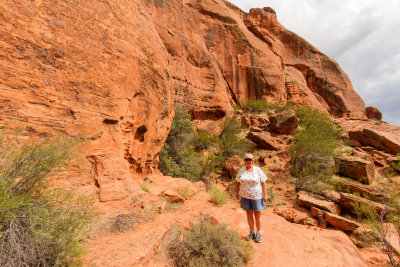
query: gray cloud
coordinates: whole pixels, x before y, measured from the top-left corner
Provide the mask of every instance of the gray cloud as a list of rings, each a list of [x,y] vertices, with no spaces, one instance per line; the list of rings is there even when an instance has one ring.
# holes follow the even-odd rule
[[[268,6],[273,8],[277,13],[278,19],[283,26],[300,35],[324,53],[337,61],[350,78],[356,91],[364,100],[367,106],[374,106],[382,111],[384,120],[392,124],[400,126],[400,81],[400,37],[399,33],[400,25],[400,1],[396,0],[375,1],[371,0],[254,0],[232,0],[230,1],[248,13],[250,8]]]

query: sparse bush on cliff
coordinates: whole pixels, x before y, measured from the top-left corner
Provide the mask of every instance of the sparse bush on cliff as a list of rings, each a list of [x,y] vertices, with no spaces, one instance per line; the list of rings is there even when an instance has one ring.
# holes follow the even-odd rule
[[[150,193],[150,186],[147,182],[143,182],[140,186],[142,190],[148,193]]]
[[[214,186],[210,184],[208,187],[207,191],[210,196],[211,197],[210,202],[218,206],[226,204],[227,200],[226,195]]]
[[[400,172],[400,162],[396,162],[398,163],[392,163],[391,166],[395,171]],[[400,158],[400,154],[397,154],[397,158]]]
[[[75,158],[77,153],[77,141],[65,138],[49,138],[35,142],[29,140],[19,146],[16,139],[0,136],[0,143],[0,266],[56,266],[79,265],[79,257],[83,251],[79,244],[86,232],[88,223],[92,215],[91,208],[91,201],[59,189],[51,189],[47,187],[45,180],[47,176],[54,175],[65,169],[69,161]]]
[[[244,243],[236,232],[229,230],[226,225],[212,225],[209,218],[205,216],[201,219],[199,223],[191,225],[191,230],[185,230],[179,229],[172,233],[169,241],[167,245],[168,256],[173,260],[176,266],[194,267],[203,266],[244,266],[250,259],[252,255],[252,246],[248,243]]]
[[[238,137],[241,128],[238,122],[233,118],[227,118],[224,124],[223,132],[220,135],[221,145],[222,145],[221,149],[225,162],[229,158],[235,155],[242,157],[247,152],[252,150],[250,145],[242,139]]]
[[[236,154],[241,156],[245,153],[251,150],[250,145],[237,136],[240,131],[240,126],[236,120],[232,118],[226,118],[223,127],[222,133],[218,136],[210,134],[205,131],[196,131],[190,119],[190,115],[183,108],[176,108],[174,118],[169,135],[159,156],[160,160],[159,168],[165,175],[169,175],[175,177],[183,177],[193,181],[201,180],[207,183],[209,178],[212,174],[220,171],[225,161],[230,157]]]
[[[327,114],[305,107],[299,107],[295,110],[300,120],[299,127],[295,132],[293,143],[290,152],[292,165],[291,174],[295,177],[294,182],[297,190],[305,190],[313,192],[318,192],[324,189],[329,185],[331,177],[335,173],[336,169],[332,158],[337,154],[341,145],[341,129],[335,125]]]
[[[282,105],[275,103],[270,103],[264,100],[255,100],[249,99],[242,102],[241,106],[243,110],[243,111],[247,112],[256,113],[260,113],[264,112],[269,109],[279,110],[279,111],[291,108],[291,104],[287,103],[286,105]]]
[[[400,234],[400,193],[396,190],[386,188],[388,198],[385,203],[385,209],[379,214],[375,208],[366,204],[353,203],[354,211],[356,215],[368,229],[373,230],[368,236],[373,239],[372,245],[376,246],[382,249],[383,248],[387,255],[392,266],[396,267],[400,266],[400,259],[396,255],[396,253],[391,245],[400,242],[400,235],[395,236],[393,230]]]
[[[177,192],[181,197],[185,199],[189,199],[196,195],[196,191],[195,193],[194,191],[189,189],[188,187],[182,187],[178,188]]]
[[[195,149],[195,142],[198,136],[192,124],[190,116],[183,108],[175,108],[175,116],[171,126],[171,130],[163,148],[159,155],[160,159],[159,169],[163,172],[163,174],[175,177],[183,177],[193,181],[199,180],[203,167],[203,157],[201,153]]]

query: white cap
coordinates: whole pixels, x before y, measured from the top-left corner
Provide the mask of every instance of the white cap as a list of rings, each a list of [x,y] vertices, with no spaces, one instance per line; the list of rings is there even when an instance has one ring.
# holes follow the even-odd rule
[[[245,159],[249,159],[254,160],[254,158],[252,154],[245,154],[244,160]]]

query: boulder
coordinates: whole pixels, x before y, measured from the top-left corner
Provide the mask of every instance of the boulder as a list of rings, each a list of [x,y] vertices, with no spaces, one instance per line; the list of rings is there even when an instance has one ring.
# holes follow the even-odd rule
[[[322,194],[327,200],[337,203],[340,201],[340,193],[336,192],[337,191],[332,191],[324,190],[322,193]]]
[[[307,213],[298,211],[293,209],[294,208],[281,207],[277,207],[272,211],[276,214],[286,219],[287,221],[298,224],[303,224],[307,225],[316,226],[318,225],[318,220],[309,217]]]
[[[349,138],[358,141],[361,145],[366,146],[371,146],[379,150],[384,151],[391,154],[396,155],[400,152],[400,140],[394,135],[389,133],[371,129],[361,129],[363,130],[350,131],[348,132]]]
[[[305,221],[305,224],[313,226],[318,226],[319,222],[317,219],[308,217],[307,218]]]
[[[374,154],[374,150],[377,151],[374,148],[370,147],[358,147],[360,148],[355,148],[352,152],[351,156],[357,157],[363,159],[372,163],[374,163],[376,160],[373,155]],[[368,149],[372,148],[371,149],[371,150]]]
[[[282,163],[275,162],[277,163],[270,163],[268,166],[268,170],[270,170],[272,172],[279,172],[284,170],[284,167]]]
[[[101,202],[112,201],[122,200],[128,197],[125,187],[123,183],[119,181],[112,181],[114,182],[107,181],[103,182],[103,180],[100,185],[99,198]]]
[[[179,202],[183,202],[186,200],[178,194],[174,192],[166,190],[167,191],[162,191],[160,194],[160,196],[165,197],[165,199],[171,202],[175,202],[173,203]]]
[[[252,126],[250,129],[251,132],[261,132],[264,131],[260,128],[256,126]]]
[[[259,124],[262,125],[266,125],[269,121],[268,117],[262,117],[258,116],[256,117]]]
[[[243,115],[241,119],[241,126],[246,128],[250,128],[251,126],[250,115],[248,114],[244,115]]]
[[[360,194],[361,196],[366,195],[370,197],[371,198],[378,200],[385,200],[389,197],[383,193],[375,189],[370,186],[352,182],[342,178],[343,179],[338,179],[341,189],[349,190],[350,192],[354,192]],[[340,193],[336,193],[339,194],[339,201],[340,199]]]
[[[247,136],[247,138],[254,142],[257,146],[257,148],[261,149],[274,150],[279,150],[280,146],[276,139],[268,132],[256,132],[250,131]]]
[[[354,204],[361,205],[366,205],[370,207],[375,209],[380,215],[382,211],[383,211],[385,207],[383,204],[379,203],[360,197],[347,193],[340,193],[341,197],[339,204],[342,210],[354,214],[355,212]],[[389,208],[390,211],[393,211],[393,208]]]
[[[292,110],[284,110],[270,117],[270,121],[269,128],[272,131],[282,134],[288,134],[288,135],[292,134],[294,130],[295,130],[298,124],[298,118],[294,111]]]
[[[375,169],[374,164],[366,160],[357,157],[349,156],[343,156],[343,157],[335,159],[338,166],[338,173],[346,177],[358,180],[361,182],[369,184],[374,180],[375,176]]]
[[[224,166],[224,169],[227,170],[230,176],[231,177],[235,177],[236,175],[239,171],[241,167],[244,163],[243,158],[242,160],[239,156],[235,155],[227,160]]]
[[[321,216],[322,215],[326,221],[326,222],[330,224],[339,230],[350,231],[354,230],[360,226],[359,224],[353,221],[343,217],[322,210],[312,206],[311,211],[311,215],[316,218],[320,218]]]
[[[307,220],[307,218],[310,218],[306,215],[308,214],[302,213],[298,214],[295,214],[297,215],[293,218],[293,222],[297,224],[305,224]]]
[[[339,215],[341,210],[339,206],[333,202],[322,199],[315,195],[302,191],[301,191],[297,193],[297,198],[296,200],[298,205],[309,209],[312,207],[317,207],[324,210],[328,211],[334,214]]]
[[[367,107],[366,110],[366,112],[368,119],[375,119],[381,121],[382,119],[382,114],[380,110],[375,107]]]
[[[273,212],[278,215],[286,219],[287,221],[292,222],[293,222],[295,217],[296,217],[296,213],[293,209],[289,209],[285,207],[277,207],[279,208],[274,208]]]

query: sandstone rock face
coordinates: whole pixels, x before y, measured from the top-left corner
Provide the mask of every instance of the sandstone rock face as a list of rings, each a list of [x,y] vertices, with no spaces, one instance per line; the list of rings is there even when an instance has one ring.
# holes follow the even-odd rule
[[[41,136],[62,132],[73,137],[83,131],[90,139],[85,155],[91,168],[88,174],[71,175],[67,183],[70,187],[84,186],[91,187],[90,191],[97,191],[102,201],[120,200],[129,196],[134,181],[157,171],[158,155],[167,136],[172,119],[174,103],[188,109],[199,128],[207,128],[215,131],[220,120],[233,113],[232,105],[250,97],[283,103],[289,101],[325,109],[335,116],[365,119],[365,104],[353,89],[347,76],[337,64],[299,37],[282,27],[271,9],[254,9],[247,14],[222,0],[120,1],[114,0],[95,2],[86,0],[77,2],[69,0],[58,2],[43,0],[26,2],[6,0],[0,3],[0,26],[0,57],[2,69],[0,73],[0,101],[1,121],[7,124],[17,118],[32,135]]]
[[[296,128],[298,124],[298,119],[294,111],[292,110],[286,110],[281,112],[280,112],[275,115],[270,117],[270,121],[269,128],[273,131],[282,134],[287,134],[289,135],[293,133],[293,132]]]
[[[375,171],[374,164],[370,162],[356,157],[347,156],[336,159],[336,162],[339,167],[339,174],[343,175],[343,176],[358,180],[364,183],[370,184],[374,180],[375,176]]]
[[[244,21],[247,28],[261,40],[267,44],[270,50],[282,57],[282,63],[285,74],[284,82],[287,99],[297,104],[318,106],[326,109],[333,115],[346,116],[356,118],[365,118],[365,105],[357,94],[353,90],[349,79],[336,62],[330,59],[297,35],[285,29],[277,20],[275,12],[269,8],[262,9],[251,9]]]
[[[175,101],[189,109],[194,119],[218,120],[233,111],[228,103],[236,103],[249,98],[263,99],[283,103],[290,101],[300,104],[312,105],[329,111],[332,115],[344,117],[365,118],[365,105],[361,98],[355,93],[347,76],[334,61],[324,55],[301,38],[285,29],[277,20],[275,13],[270,9],[253,9],[247,14],[223,1],[207,0],[203,1],[189,0],[184,2],[176,1],[156,1],[154,11],[157,30],[166,47],[172,67],[171,74],[176,95]]]
[[[382,120],[382,114],[380,110],[375,107],[367,107],[366,110],[367,115],[368,119],[376,119],[380,121]]]
[[[296,200],[298,205],[302,207],[308,208],[315,207],[325,210],[337,215],[340,215],[340,207],[333,202],[332,202],[317,198],[317,197],[311,194],[306,192],[301,191],[297,194],[297,198]]]
[[[348,231],[352,231],[359,227],[360,225],[353,221],[343,217],[322,210],[314,207],[312,207],[311,210],[311,215],[316,218],[319,218],[321,215],[325,217],[326,222],[330,224],[336,228],[340,230]]]
[[[158,154],[168,133],[173,115],[173,89],[168,71],[168,59],[165,47],[154,27],[149,11],[143,9],[144,4],[140,1],[122,2],[65,1],[61,2],[47,1],[21,1],[8,0],[0,2],[0,36],[0,54],[1,62],[0,83],[1,121],[6,124],[16,119],[34,136],[43,136],[60,132],[75,137],[80,131],[91,139],[85,153],[92,167],[89,174],[74,174],[67,180],[71,188],[88,185],[97,190],[102,201],[119,200],[129,195],[130,185],[134,180],[152,173],[158,164]]]

